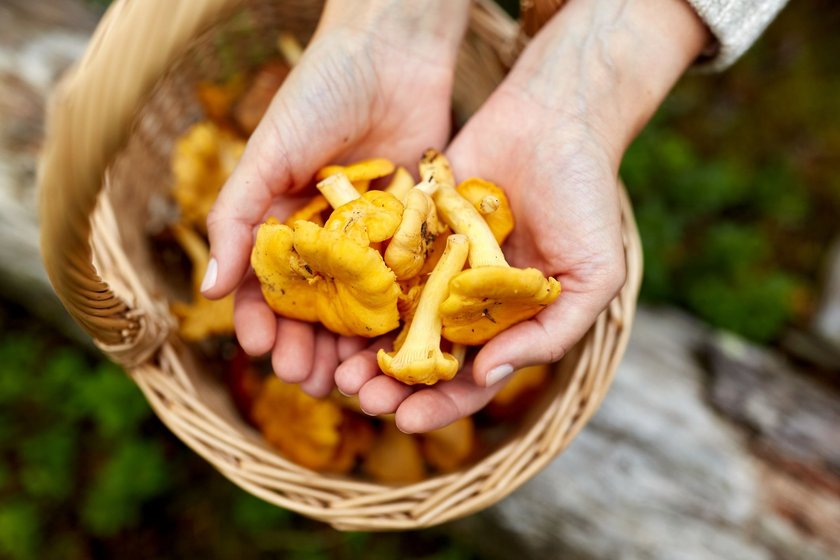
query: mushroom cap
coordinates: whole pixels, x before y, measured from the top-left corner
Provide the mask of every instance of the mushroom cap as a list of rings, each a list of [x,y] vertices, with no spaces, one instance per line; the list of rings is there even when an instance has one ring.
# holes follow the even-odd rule
[[[338,165],[333,165],[327,166],[319,170],[315,178],[320,181],[331,175],[342,171],[352,183],[363,181],[367,182],[392,174],[395,169],[394,163],[389,160],[382,158],[374,158],[357,162],[346,166]]]
[[[181,224],[172,227],[173,235],[186,253],[192,264],[192,303],[175,302],[170,306],[171,311],[179,320],[179,332],[185,340],[197,341],[213,335],[229,334],[234,332],[233,311],[233,296],[229,295],[219,300],[209,300],[201,294],[200,286],[210,258],[208,246],[202,237],[193,230]]]
[[[311,221],[323,227],[325,220],[324,213],[332,209],[327,199],[323,195],[319,194],[311,198],[305,205],[293,212],[285,222],[288,226],[293,226],[296,221],[301,220]],[[369,181],[358,181],[352,184],[361,195],[368,191],[369,185]]]
[[[481,212],[484,219],[487,223],[500,246],[514,229],[514,217],[507,197],[503,190],[492,182],[477,178],[471,178],[459,184],[457,188],[458,193],[466,199]],[[489,196],[499,200],[499,206],[493,211],[486,214],[481,211],[482,200]]]
[[[460,467],[472,453],[475,443],[474,424],[471,417],[464,417],[442,428],[428,432],[423,435],[423,451],[428,463],[443,472],[451,472]]]
[[[399,319],[397,304],[400,290],[393,273],[385,264],[380,253],[371,247],[361,245],[340,231],[335,231],[322,228],[311,222],[299,221],[294,225],[294,248],[312,270],[321,276],[318,282],[323,282],[326,293],[316,304],[319,308],[320,319],[329,329],[340,334],[353,334],[369,337],[378,336],[398,327]],[[332,315],[325,316],[326,309],[332,309]],[[338,323],[345,327],[339,330]]]
[[[367,246],[371,243],[380,242],[391,238],[399,225],[403,214],[403,204],[392,195],[383,191],[374,190],[366,192],[359,198],[336,208],[324,226],[324,230],[338,232],[355,240],[358,244]]]
[[[178,139],[173,150],[171,163],[173,178],[172,195],[181,210],[182,221],[202,232],[206,232],[206,219],[222,187],[244,151],[245,142],[208,121],[197,123]]]
[[[342,423],[342,411],[337,403],[327,399],[316,399],[303,392],[298,385],[284,383],[279,378],[272,376],[266,380],[256,399],[252,413],[253,419],[262,432],[267,441],[278,449],[291,460],[305,467],[320,470],[329,467],[338,452],[340,441],[340,427]]]
[[[434,207],[434,203],[429,195],[418,189],[411,189],[405,200],[405,206],[401,220],[384,254],[385,262],[395,273],[399,280],[406,280],[414,277],[419,274],[427,258],[428,251],[438,236],[439,225]]]
[[[460,365],[458,360],[450,354],[443,352],[438,348],[431,348],[425,356],[414,356],[409,360],[395,360],[396,352],[387,352],[381,348],[377,353],[377,362],[382,371],[408,385],[421,384],[432,385],[440,381],[448,381],[456,375]]]
[[[560,292],[560,285],[555,278],[545,278],[541,271],[533,268],[521,269],[506,267],[487,266],[465,270],[453,278],[449,285],[450,291],[448,298],[441,304],[440,311],[443,325],[442,336],[452,342],[464,344],[482,344],[510,326],[533,317],[557,298]]]
[[[296,266],[300,260],[294,249],[294,233],[291,228],[272,220],[261,225],[258,230],[254,247],[251,256],[251,264],[260,282],[264,298],[274,312],[285,317],[312,322],[319,320],[318,313],[319,287],[300,274]]]
[[[343,408],[342,413],[343,418],[340,428],[340,443],[332,460],[326,470],[333,473],[345,473],[351,471],[355,466],[358,458],[367,454],[373,447],[375,435],[371,423],[357,414]]]
[[[376,440],[373,447],[367,456],[363,464],[363,470],[370,476],[376,480],[385,483],[401,483],[416,482],[424,479],[426,472],[419,442],[416,437],[400,432],[392,421],[384,422],[383,430]]]

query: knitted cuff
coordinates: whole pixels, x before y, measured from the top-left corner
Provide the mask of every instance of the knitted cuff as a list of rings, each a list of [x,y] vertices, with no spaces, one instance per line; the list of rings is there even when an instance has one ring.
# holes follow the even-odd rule
[[[788,0],[687,0],[709,28],[715,39],[715,43],[698,59],[697,66],[702,69],[721,70],[731,65],[747,50],[786,4]]]

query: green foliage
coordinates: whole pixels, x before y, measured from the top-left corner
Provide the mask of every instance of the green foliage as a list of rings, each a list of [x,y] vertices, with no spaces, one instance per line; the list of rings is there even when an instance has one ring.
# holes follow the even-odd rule
[[[0,554],[7,555],[13,558],[24,559],[37,558],[38,545],[41,539],[41,528],[37,510],[33,504],[18,500],[0,504]]]
[[[718,76],[687,76],[626,153],[621,172],[633,199],[645,254],[644,300],[680,304],[719,327],[730,329],[757,341],[773,341],[788,325],[808,322],[818,293],[819,274],[826,248],[836,234],[836,216],[840,215],[840,182],[836,173],[840,148],[840,114],[828,99],[840,99],[836,57],[829,56],[831,35],[817,32],[821,24],[806,9],[791,6],[758,46],[731,70]]]
[[[447,558],[469,560],[474,556],[435,533],[397,535],[344,534],[248,495],[220,476],[202,459],[185,448],[157,422],[136,386],[118,367],[31,327],[0,307],[0,447],[0,558],[18,560],[59,558],[65,560],[99,557],[139,558],[180,557],[233,558],[263,556],[313,560],[372,558]],[[422,552],[412,556],[404,552],[416,548]]]
[[[140,510],[145,502],[161,494],[169,486],[169,481],[165,458],[159,444],[155,442],[129,440],[120,444],[98,472],[96,479],[87,492],[81,511],[82,519],[85,525],[94,535],[107,536],[115,534],[125,527],[135,525],[140,519]]]

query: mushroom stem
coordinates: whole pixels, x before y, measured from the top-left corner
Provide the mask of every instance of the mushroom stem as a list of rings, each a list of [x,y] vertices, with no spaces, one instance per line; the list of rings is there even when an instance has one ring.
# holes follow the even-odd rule
[[[201,237],[193,230],[181,224],[177,224],[172,227],[172,232],[178,242],[186,253],[192,265],[192,278],[193,288],[196,293],[200,292],[200,287],[202,283],[205,270],[210,259],[209,249]]]
[[[417,309],[411,322],[405,341],[397,353],[392,356],[381,349],[377,355],[378,362],[383,371],[406,383],[422,383],[431,384],[442,379],[447,380],[452,378],[458,370],[459,362],[450,355],[441,352],[440,345],[442,324],[439,308],[448,295],[450,280],[462,270],[468,254],[469,243],[466,236],[456,234],[448,237],[446,248],[430,276],[421,294]]]
[[[386,263],[395,273],[399,281],[407,280],[420,273],[428,256],[431,246],[437,238],[446,228],[440,224],[434,203],[429,195],[420,188],[415,187],[411,189],[405,198],[405,205],[401,221],[394,234],[383,256]]]
[[[407,198],[408,194],[414,186],[414,179],[410,173],[403,167],[399,167],[396,171],[390,183],[384,190],[392,195],[399,200],[404,202]]]
[[[500,247],[487,223],[476,208],[456,191],[454,187],[448,184],[439,184],[439,189],[435,192],[434,200],[442,218],[456,233],[466,235],[469,240],[469,263],[472,268],[491,266],[509,267]]]
[[[361,197],[359,193],[344,173],[339,172],[329,176],[317,183],[316,187],[327,200],[334,209],[335,209]]]
[[[498,197],[491,195],[485,195],[481,200],[479,204],[479,211],[482,215],[486,215],[490,214],[494,212],[500,207],[501,203]]]
[[[456,233],[466,235],[469,240],[469,261],[472,268],[487,266],[496,266],[509,267],[500,247],[487,223],[476,208],[456,190],[454,177],[449,163],[443,154],[433,149],[429,149],[423,154],[420,164],[420,173],[423,180],[438,185],[432,197],[442,218]]]
[[[466,359],[467,350],[467,346],[464,344],[454,343],[450,351],[451,355],[458,361],[459,365],[459,371],[463,366]]]
[[[294,35],[288,32],[283,32],[278,36],[277,43],[277,47],[289,66],[293,67],[298,64],[303,54],[303,49],[302,47]]]

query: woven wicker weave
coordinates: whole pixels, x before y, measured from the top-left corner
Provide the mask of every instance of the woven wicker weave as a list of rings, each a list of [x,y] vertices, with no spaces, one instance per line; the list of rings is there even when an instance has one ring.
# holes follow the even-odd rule
[[[188,2],[122,0],[115,3],[104,17],[83,60],[63,81],[54,97],[41,173],[42,252],[55,290],[69,311],[111,358],[125,366],[164,423],[185,442],[236,484],[265,500],[345,529],[362,530],[419,528],[457,518],[493,504],[528,480],[569,444],[600,404],[626,346],[641,275],[641,250],[629,203],[622,191],[624,241],[628,268],[627,283],[580,343],[557,366],[553,384],[515,435],[468,469],[403,486],[390,486],[312,472],[282,458],[238,415],[216,372],[220,365],[203,361],[179,340],[168,308],[173,289],[149,245],[150,211],[166,194],[170,183],[169,154],[175,138],[202,117],[193,86],[198,80],[219,77],[231,63],[247,70],[255,64],[255,52],[272,47],[279,30],[292,32],[304,43],[314,29],[321,9],[317,2],[298,0],[207,0]],[[455,111],[462,119],[473,113],[503,77],[527,39],[515,22],[489,1],[473,4],[470,27],[459,58],[454,98]],[[560,2],[553,0],[523,5],[530,32],[547,19]]]

